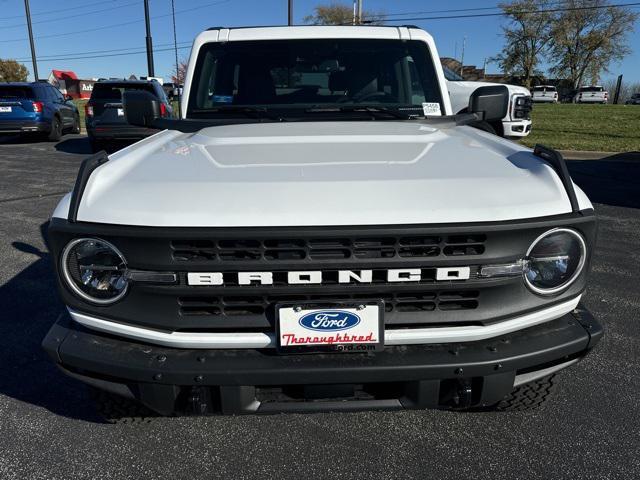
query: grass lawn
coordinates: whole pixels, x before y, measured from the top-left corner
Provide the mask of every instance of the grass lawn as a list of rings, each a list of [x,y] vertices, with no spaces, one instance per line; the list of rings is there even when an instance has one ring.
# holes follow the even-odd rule
[[[619,152],[640,151],[640,106],[610,105],[554,104],[535,104],[532,113],[532,133],[520,142],[532,148],[537,142],[556,149],[569,150]]]
[[[85,127],[85,109],[84,107],[88,100],[83,100],[78,99],[74,100],[74,102],[77,107],[79,111],[81,128],[84,129]]]

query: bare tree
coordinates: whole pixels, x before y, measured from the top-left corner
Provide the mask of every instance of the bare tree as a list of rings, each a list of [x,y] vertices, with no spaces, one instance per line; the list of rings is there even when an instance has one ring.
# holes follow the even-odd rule
[[[568,79],[576,89],[587,80],[593,83],[597,83],[602,73],[607,72],[610,64],[620,60],[631,52],[627,42],[627,36],[633,29],[634,24],[639,15],[628,8],[611,5],[610,0],[566,0],[564,8],[553,25],[550,58],[552,64],[551,73]]]
[[[516,0],[509,3],[501,3],[500,7],[508,19],[508,24],[502,27],[505,44],[501,53],[491,60],[498,63],[506,74],[521,77],[523,83],[527,88],[531,87],[532,78],[541,73],[538,69],[540,62],[550,45],[553,19],[553,12],[549,12],[552,0]]]
[[[9,59],[6,60],[0,59],[0,82],[26,81],[29,72],[25,66],[15,60]]]
[[[175,66],[172,73],[172,82],[179,85],[183,85],[185,80],[187,68],[188,68],[188,58],[179,61],[178,63],[177,70]]]
[[[333,0],[331,3],[318,5],[313,9],[313,14],[303,18],[304,23],[316,25],[352,25],[354,16],[352,5],[341,3]],[[362,16],[362,23],[367,24],[380,25],[384,23],[384,13],[380,12],[375,13],[371,11],[363,11]]]
[[[630,98],[632,94],[636,93],[640,93],[640,82],[635,82],[633,83],[623,80],[621,86],[618,104],[623,104]],[[611,78],[606,80],[602,84],[604,89],[609,92],[611,101],[612,103],[617,84],[617,78]]]

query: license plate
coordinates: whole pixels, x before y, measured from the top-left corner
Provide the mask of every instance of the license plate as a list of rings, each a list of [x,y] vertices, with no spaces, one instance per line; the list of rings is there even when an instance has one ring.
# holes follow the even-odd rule
[[[4,112],[8,113],[12,112],[12,107],[8,106],[1,106],[0,108],[0,112]]]
[[[123,108],[118,108],[117,110],[117,114],[120,118],[120,116],[124,116],[124,112]]]
[[[383,349],[384,324],[383,319],[384,306],[382,302],[370,303],[359,305],[348,305],[338,304],[323,308],[312,305],[297,305],[277,306],[277,345],[280,352],[287,353],[294,352],[298,353],[309,352],[365,352]]]

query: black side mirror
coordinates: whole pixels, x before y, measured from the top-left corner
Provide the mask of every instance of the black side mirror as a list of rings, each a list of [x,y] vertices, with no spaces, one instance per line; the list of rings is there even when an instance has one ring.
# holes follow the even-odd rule
[[[503,119],[506,115],[508,111],[509,99],[509,92],[507,87],[502,85],[496,86],[488,86],[480,87],[474,91],[470,97],[469,104],[469,112],[476,114],[480,120],[489,121],[495,121]]]
[[[132,125],[146,127],[151,127],[156,119],[160,118],[160,103],[157,97],[147,91],[139,90],[133,90],[123,92],[122,100],[125,117],[127,122]]]

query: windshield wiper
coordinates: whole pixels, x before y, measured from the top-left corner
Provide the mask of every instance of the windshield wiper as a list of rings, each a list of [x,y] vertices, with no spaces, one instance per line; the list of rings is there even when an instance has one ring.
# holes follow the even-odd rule
[[[270,113],[268,109],[264,107],[257,107],[237,105],[222,105],[219,106],[197,110],[197,113],[239,113],[251,118],[266,118],[272,120],[281,122],[286,121],[282,116]]]
[[[420,118],[420,116],[416,114],[409,114],[401,112],[396,108],[392,108],[380,106],[362,105],[351,105],[349,106],[314,107],[304,110],[308,113],[329,113],[336,112],[359,113],[369,113],[375,118],[379,118],[382,116],[390,116],[396,119],[408,120]]]

